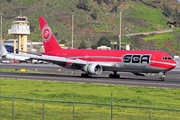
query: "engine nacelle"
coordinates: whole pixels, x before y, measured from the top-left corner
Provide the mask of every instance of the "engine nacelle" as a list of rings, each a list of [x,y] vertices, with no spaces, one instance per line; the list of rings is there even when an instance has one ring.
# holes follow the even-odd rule
[[[83,70],[87,73],[93,75],[97,75],[101,74],[103,70],[102,68],[103,67],[98,64],[88,64],[86,65],[85,65]]]
[[[133,72],[134,75],[139,76],[149,76],[150,73],[139,73]]]

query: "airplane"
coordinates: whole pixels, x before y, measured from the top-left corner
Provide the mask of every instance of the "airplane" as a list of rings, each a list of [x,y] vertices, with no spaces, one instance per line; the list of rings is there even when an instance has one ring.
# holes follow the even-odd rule
[[[38,54],[26,52],[24,53],[29,53],[25,55],[23,54],[16,54],[8,52],[5,47],[1,44],[0,45],[0,52],[1,50],[0,56],[2,57],[3,61],[4,59],[13,60],[24,62],[28,62],[28,60],[32,61],[33,63],[37,63],[41,62],[33,59],[30,59],[30,56],[39,55],[41,54]],[[25,51],[20,51],[23,52]],[[45,61],[40,61],[43,62]]]
[[[1,51],[1,55],[3,59],[9,59],[19,61],[25,62],[31,58],[27,56],[23,56],[23,54],[19,54],[9,53],[6,49],[1,43],[0,45]]]
[[[118,72],[130,72],[138,76],[148,76],[150,72],[151,73],[158,73],[162,76],[158,79],[163,82],[165,79],[165,74],[169,71],[176,67],[176,63],[169,54],[163,52],[157,51],[150,51],[120,50],[101,50],[79,49],[62,49],[59,45],[55,37],[47,23],[44,17],[39,17],[39,21],[45,52],[40,56],[30,56],[31,59],[35,59],[40,60],[51,62],[60,66],[70,69],[74,69],[82,70],[83,72],[80,77],[90,77],[93,75],[99,75],[104,71],[113,71],[113,74],[109,74],[109,78],[120,78],[120,75],[116,73]]]
[[[37,55],[41,55],[39,54],[38,54],[26,52],[24,53],[30,53],[25,55],[23,54],[19,54],[9,53],[6,49],[2,44],[0,44],[0,48],[2,52],[1,51],[0,56],[2,57],[3,61],[4,59],[13,60],[24,62],[28,62],[29,59],[32,63],[36,64],[40,63],[40,64],[44,63],[47,64],[47,62],[45,61],[40,61],[33,59],[30,58],[31,55],[31,57],[35,55],[36,56]],[[23,50],[22,52],[24,52]]]

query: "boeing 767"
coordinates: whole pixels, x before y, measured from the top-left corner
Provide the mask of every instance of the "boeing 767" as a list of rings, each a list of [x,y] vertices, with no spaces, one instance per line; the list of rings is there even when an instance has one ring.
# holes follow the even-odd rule
[[[59,45],[56,39],[46,21],[43,17],[39,17],[39,20],[41,32],[42,37],[45,50],[45,52],[40,56],[28,56],[32,59],[36,59],[39,60],[48,61],[63,67],[70,69],[78,69],[83,71],[84,73],[81,74],[82,77],[91,77],[91,75],[99,75],[104,71],[113,71],[113,74],[109,74],[109,78],[120,78],[120,75],[116,73],[118,72],[130,72],[134,74],[135,75],[146,76],[150,74],[148,73],[160,73],[161,75],[160,79],[158,80],[164,81],[166,73],[176,67],[176,63],[169,54],[163,52],[157,51],[147,51],[125,50],[100,50],[78,49],[62,49]]]

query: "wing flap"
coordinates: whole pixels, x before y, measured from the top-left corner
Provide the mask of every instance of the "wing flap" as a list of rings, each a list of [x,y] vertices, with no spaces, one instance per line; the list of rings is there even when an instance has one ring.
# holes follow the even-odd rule
[[[32,59],[41,60],[45,61],[54,62],[67,63],[67,62],[71,63],[80,64],[85,64],[83,65],[87,64],[87,62],[82,60],[73,60],[66,58],[62,57],[50,56],[45,55],[39,56],[33,56],[35,55],[29,57]]]
[[[69,62],[69,63],[81,65],[92,64],[98,64],[102,66],[102,67],[105,66],[112,66],[112,64],[104,62],[96,62],[86,61],[78,59],[75,60],[67,58],[54,56],[42,55],[43,56],[29,55],[31,56],[28,55],[29,58],[30,56],[30,59],[33,59],[46,61],[56,63],[65,63]]]

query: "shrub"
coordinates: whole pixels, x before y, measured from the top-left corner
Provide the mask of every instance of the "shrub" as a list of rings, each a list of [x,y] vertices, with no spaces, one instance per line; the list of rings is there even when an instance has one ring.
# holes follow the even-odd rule
[[[88,1],[86,0],[79,0],[79,2],[77,6],[77,8],[82,9],[86,11],[90,11],[90,9],[88,5]]]

